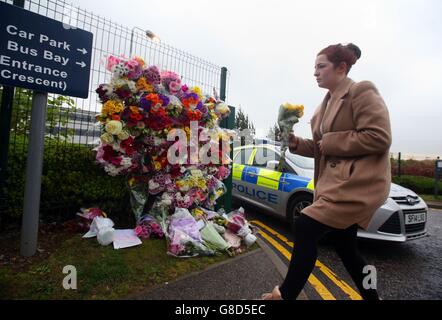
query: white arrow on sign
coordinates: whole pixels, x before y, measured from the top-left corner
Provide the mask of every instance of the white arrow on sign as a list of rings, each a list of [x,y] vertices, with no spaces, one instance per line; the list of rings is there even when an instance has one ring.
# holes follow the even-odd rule
[[[82,67],[83,69],[86,65],[82,60],[81,64],[80,62],[76,62],[76,64]]]
[[[79,49],[77,47],[77,51],[82,52],[84,55],[88,53],[86,49],[85,48]]]

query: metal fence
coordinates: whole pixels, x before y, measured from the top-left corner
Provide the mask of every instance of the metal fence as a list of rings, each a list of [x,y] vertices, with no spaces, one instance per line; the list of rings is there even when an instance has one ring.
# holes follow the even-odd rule
[[[99,132],[94,125],[94,117],[101,109],[95,89],[102,83],[109,82],[111,74],[105,70],[105,58],[109,55],[122,55],[129,57],[130,53],[141,57],[150,65],[156,65],[161,69],[171,70],[182,76],[182,82],[192,86],[198,86],[206,93],[212,93],[214,88],[219,92],[221,85],[221,67],[166,44],[150,40],[140,26],[130,27],[123,26],[108,19],[69,4],[64,1],[46,0],[26,0],[25,9],[65,23],[71,27],[78,28],[91,32],[94,36],[90,78],[89,99],[73,98],[75,108],[65,109],[61,112],[48,113],[47,123],[50,128],[48,133],[58,139],[63,139],[66,135],[70,136],[71,143],[92,144],[99,136]],[[17,143],[13,136],[28,127],[31,100],[26,90],[21,90],[16,93],[15,101],[26,100],[29,107],[14,108],[15,116],[19,123],[14,122],[15,127],[11,128],[12,145]],[[49,99],[55,99],[57,95],[50,95]],[[65,115],[69,117],[68,124],[64,119]],[[0,0],[12,4],[11,0],[6,1]],[[24,91],[25,98],[21,97]],[[62,107],[67,107],[64,103]]]
[[[95,90],[100,84],[110,82],[111,74],[105,68],[105,60],[108,55],[112,55],[129,57],[130,54],[142,57],[148,65],[156,65],[162,70],[174,71],[182,77],[182,82],[190,86],[199,86],[204,93],[212,94],[214,89],[218,92],[224,88],[226,98],[228,94],[228,71],[222,78],[222,67],[161,42],[155,42],[146,36],[142,26],[127,27],[116,23],[111,20],[62,1],[50,0],[24,0],[24,9],[62,22],[71,27],[85,30],[94,34],[90,78],[89,97],[85,99],[65,97],[49,93],[48,100],[48,113],[46,125],[47,137],[74,145],[87,145],[92,146],[97,143],[100,136],[100,130],[96,123],[95,116],[102,110]],[[32,91],[16,88],[12,108],[12,117],[9,142],[9,153],[13,154],[18,151],[26,152],[27,148],[30,120]],[[5,0],[0,1],[16,5],[19,1]],[[8,161],[8,166],[13,166],[12,161]],[[0,85],[2,93],[4,88]]]

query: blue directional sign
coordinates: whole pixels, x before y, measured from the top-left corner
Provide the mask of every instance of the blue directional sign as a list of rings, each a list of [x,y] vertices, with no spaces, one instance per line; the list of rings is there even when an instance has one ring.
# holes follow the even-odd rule
[[[37,91],[54,93],[83,98],[88,98],[93,33],[91,33],[12,5],[0,1],[0,84],[31,89]]]

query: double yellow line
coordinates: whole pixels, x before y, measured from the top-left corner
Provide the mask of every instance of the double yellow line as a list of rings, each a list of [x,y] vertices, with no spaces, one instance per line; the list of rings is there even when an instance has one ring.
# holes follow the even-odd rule
[[[325,265],[318,260],[317,259],[315,266],[326,276],[338,287],[352,300],[362,300],[362,297],[349,285],[345,281],[338,279],[337,275]],[[309,278],[308,281],[321,297],[325,300],[337,300],[333,295],[317,277],[312,273]],[[293,242],[289,241],[287,238],[268,226],[261,222],[256,220],[251,221],[251,223],[260,227],[266,230],[270,234],[278,239],[288,246],[293,249]],[[261,229],[260,233],[263,237],[289,261],[291,260],[291,253],[274,239]]]

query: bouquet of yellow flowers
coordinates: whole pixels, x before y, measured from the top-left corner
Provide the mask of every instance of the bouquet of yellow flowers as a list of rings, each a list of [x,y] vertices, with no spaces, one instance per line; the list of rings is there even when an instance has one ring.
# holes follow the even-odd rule
[[[304,114],[304,105],[296,105],[285,103],[280,106],[278,118],[278,123],[280,130],[282,143],[281,148],[281,152],[282,156],[279,163],[278,171],[281,171],[282,165],[284,161],[285,155],[288,145],[288,141],[289,135],[293,127],[299,120]]]

